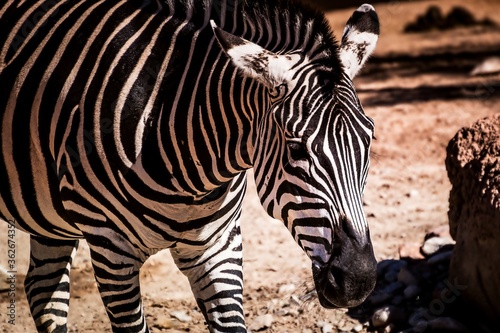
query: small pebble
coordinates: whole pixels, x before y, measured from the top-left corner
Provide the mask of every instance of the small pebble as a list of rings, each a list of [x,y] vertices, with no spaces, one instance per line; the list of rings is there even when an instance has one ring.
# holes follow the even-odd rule
[[[393,324],[389,324],[391,325],[386,326],[383,331],[385,333],[389,333],[396,332],[395,325]]]
[[[385,327],[392,323],[397,324],[404,323],[407,319],[404,309],[394,306],[385,306],[375,311],[372,317],[372,325],[376,328]]]
[[[274,321],[274,317],[270,314],[265,314],[254,318],[249,328],[252,331],[258,331],[271,327],[271,326]]]
[[[453,250],[449,250],[449,251],[438,253],[430,257],[427,261],[430,265],[434,265],[442,263],[448,261],[450,261],[453,254]]]
[[[327,321],[319,320],[316,322],[316,325],[320,328],[321,328],[325,325],[329,323]]]
[[[375,311],[372,317],[372,325],[376,328],[384,327],[388,325],[389,325],[389,309],[388,307],[384,307]]]
[[[374,294],[369,297],[369,302],[373,305],[378,305],[383,303],[391,298],[391,295],[387,293],[376,293],[378,294]]]
[[[353,331],[356,332],[361,332],[363,328],[363,325],[361,324],[357,324],[353,327]]]
[[[451,332],[462,333],[467,333],[468,331],[466,327],[456,319],[449,317],[439,317],[434,319],[429,322],[429,327],[431,332],[436,332],[436,333],[445,331],[451,333]]]
[[[433,319],[433,317],[429,312],[427,308],[417,308],[410,316],[408,323],[412,326],[416,327],[425,328],[420,332],[424,332],[424,331],[428,324],[428,320]]]
[[[419,332],[426,332],[427,328],[429,327],[429,323],[427,321],[423,320],[419,321],[418,321],[414,327],[414,331]]]
[[[333,325],[330,323],[325,324],[322,328],[322,333],[332,333],[333,331]]]
[[[416,285],[408,285],[403,292],[405,298],[409,300],[412,300],[416,298],[422,291],[420,287]]]
[[[383,275],[389,271],[393,270],[398,272],[401,267],[405,267],[407,266],[407,262],[403,260],[391,260],[387,259],[389,260],[384,260],[379,262],[377,265],[377,275]]]
[[[293,306],[301,306],[302,302],[298,296],[296,295],[291,295],[290,298],[290,305]]]
[[[454,241],[450,239],[439,237],[431,237],[425,241],[421,248],[421,251],[424,256],[428,257],[432,255],[437,252],[440,248],[446,245],[453,244],[454,244]]]
[[[285,284],[280,286],[278,292],[280,294],[290,294],[296,291],[297,287],[293,284]]]
[[[174,328],[178,325],[178,321],[177,324],[170,318],[167,318],[164,317],[160,318],[156,318],[152,326],[161,330],[165,329],[165,330]]]
[[[346,323],[340,327],[340,330],[343,331],[349,332],[353,330],[354,326],[355,326],[354,323],[348,322]]]
[[[386,287],[381,290],[382,293],[387,293],[385,294],[393,295],[397,293],[398,291],[402,290],[407,286],[401,282],[397,281],[398,282],[394,282],[386,286]]]
[[[396,305],[402,305],[404,303],[405,299],[402,295],[398,295],[394,296],[391,300],[391,304]]]
[[[406,268],[402,268],[399,272],[397,276],[398,281],[408,286],[411,285],[417,285],[418,283],[418,281],[414,275]]]
[[[389,282],[393,282],[397,280],[398,272],[398,271],[393,270],[389,270],[384,276],[385,281]]]
[[[192,321],[192,317],[188,315],[185,311],[171,311],[170,314],[173,317],[177,319],[182,322],[190,322]]]

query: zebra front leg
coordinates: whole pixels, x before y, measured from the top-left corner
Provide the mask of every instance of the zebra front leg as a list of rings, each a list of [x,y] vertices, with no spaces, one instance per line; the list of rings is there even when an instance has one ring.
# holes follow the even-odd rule
[[[239,223],[233,221],[234,226],[226,231],[210,248],[194,251],[192,247],[179,245],[171,250],[176,264],[183,273],[188,277],[193,293],[209,327],[210,332],[246,332],[243,304],[242,244]]]
[[[70,292],[70,279],[69,275],[72,261],[75,255],[78,244],[78,240],[61,240],[38,237],[30,235],[30,266],[25,281],[25,289],[29,304],[31,313],[35,322],[38,332],[51,333],[67,333],[67,317],[69,308]]]
[[[117,232],[110,230],[103,231],[107,236],[93,235],[86,234],[85,237],[89,245],[94,272],[101,298],[105,306],[114,333],[149,333],[144,314],[140,292],[139,271],[147,257],[146,255],[135,247]]]

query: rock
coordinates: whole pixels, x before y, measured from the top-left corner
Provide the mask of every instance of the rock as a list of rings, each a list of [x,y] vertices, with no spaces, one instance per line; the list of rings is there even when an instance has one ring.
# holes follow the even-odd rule
[[[449,262],[453,254],[453,250],[447,250],[449,251],[445,251],[437,253],[431,257],[427,260],[427,263],[431,265],[435,265],[440,264],[444,262]]]
[[[155,318],[154,323],[153,321],[152,327],[157,328],[161,330],[169,330],[177,328],[179,324],[180,323],[176,322],[170,318],[167,318],[163,316],[162,316]]]
[[[378,328],[387,326],[390,324],[389,319],[389,315],[390,313],[388,307],[384,307],[375,311],[372,317],[372,323],[373,327]]]
[[[415,21],[407,24],[404,30],[406,32],[425,32],[435,30],[446,30],[461,27],[468,27],[477,26],[492,27],[497,26],[495,22],[487,18],[483,20],[476,20],[472,13],[467,9],[463,7],[453,7],[449,13],[445,17],[438,6],[430,6],[425,14],[419,15]]]
[[[292,294],[295,290],[296,292],[297,287],[293,284],[285,284],[280,286],[278,292],[280,294]]]
[[[403,260],[382,260],[384,261],[380,261],[377,265],[377,274],[378,276],[382,276],[386,274],[387,272],[392,271],[398,271],[402,268],[400,267],[405,267],[407,266],[407,262]]]
[[[399,291],[404,289],[405,288],[405,284],[401,282],[397,281],[398,282],[394,282],[386,286],[386,287],[381,290],[382,293],[385,293],[391,295],[391,296],[395,294]]]
[[[428,326],[429,328],[429,323],[427,321],[423,320],[418,322],[417,323],[414,327],[413,332],[427,332]]]
[[[398,307],[394,306],[385,306],[375,311],[372,316],[372,323],[373,327],[378,328],[389,326],[391,324],[400,324],[406,321],[406,316],[404,310]]]
[[[417,332],[424,332],[428,325],[428,321],[434,319],[434,317],[429,311],[429,309],[425,308],[417,308],[409,317],[408,323],[413,327],[415,328]]]
[[[264,315],[259,316],[255,317],[248,328],[252,331],[260,331],[271,327],[271,326],[274,321],[274,317],[270,314],[266,314]]]
[[[489,57],[476,66],[474,68],[471,72],[470,75],[474,76],[481,75],[489,75],[493,74],[500,73],[500,57]]]
[[[389,270],[384,276],[385,281],[390,283],[393,282],[397,281],[398,271],[394,270]]]
[[[396,332],[395,326],[396,327],[394,324],[389,324],[391,325],[386,326],[383,331],[385,333],[389,333]]]
[[[427,12],[417,17],[416,21],[411,23],[407,24],[404,31],[407,32],[419,32],[428,31],[440,27],[444,25],[444,17],[441,10],[438,6],[430,6],[427,11]]]
[[[420,243],[412,242],[408,242],[410,243],[405,243],[400,245],[398,251],[400,258],[423,259],[424,257],[420,252],[420,248],[421,244]]]
[[[170,314],[173,317],[182,322],[190,322],[192,321],[192,317],[188,315],[185,311],[171,311]]]
[[[441,249],[443,247],[447,245],[452,244],[454,243],[452,239],[448,239],[439,237],[431,237],[425,241],[420,250],[421,250],[422,254],[427,257],[431,256]]]
[[[329,333],[333,332],[333,325],[330,323],[325,324],[322,328],[322,333]]]
[[[401,305],[403,304],[405,300],[403,296],[399,295],[397,295],[392,298],[390,303],[394,305]]]
[[[363,325],[361,324],[357,324],[353,327],[353,331],[356,332],[361,332],[363,329]]]
[[[403,292],[405,298],[409,300],[415,299],[422,291],[422,290],[419,286],[415,285],[408,285]]]
[[[316,322],[316,325],[320,328],[322,333],[329,333],[333,332],[333,325],[329,322],[320,320]]]
[[[355,325],[354,323],[350,322],[346,322],[344,325],[340,326],[339,330],[348,332],[352,331]]]
[[[428,322],[428,331],[430,332],[441,333],[445,332],[452,333],[469,333],[468,329],[461,323],[455,319],[450,317],[439,317],[432,320]]]
[[[371,304],[376,306],[381,304],[387,301],[391,298],[392,295],[388,293],[378,293],[376,294],[372,294],[368,299],[368,300]]]
[[[290,296],[289,301],[290,306],[300,307],[298,306],[300,306],[305,302],[313,298],[314,297],[310,297],[307,295],[305,295],[304,299],[302,299],[298,296],[293,294],[293,295]]]
[[[452,28],[462,26],[474,26],[478,23],[471,12],[467,9],[462,7],[453,7],[450,12],[445,19],[445,24],[444,28]]]
[[[418,281],[416,277],[406,268],[402,268],[399,272],[397,277],[398,281],[402,283],[407,286],[412,285],[417,285],[418,283]]]
[[[438,281],[433,288],[431,295],[431,298],[434,299],[440,299],[443,297],[440,295],[444,295],[446,298],[448,294],[448,289],[445,285],[443,281]]]
[[[496,263],[500,262],[500,187],[500,113],[481,120],[470,127],[461,129],[450,142],[447,148],[446,167],[452,187],[449,202],[449,212],[450,234],[455,239],[456,243],[450,265],[449,280],[459,286],[460,296],[463,305],[478,315],[482,313],[490,320],[493,326],[500,324],[500,277]]]

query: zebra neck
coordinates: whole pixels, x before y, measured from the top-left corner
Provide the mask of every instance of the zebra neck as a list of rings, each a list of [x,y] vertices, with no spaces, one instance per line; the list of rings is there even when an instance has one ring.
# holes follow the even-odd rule
[[[265,88],[254,80],[243,76],[231,65],[229,60],[221,53],[211,68],[200,69],[202,77],[204,71],[212,71],[210,78],[205,83],[197,82],[193,85],[188,84],[184,90],[191,94],[191,98],[179,97],[178,102],[165,101],[159,120],[160,147],[163,161],[174,182],[180,183],[174,187],[197,196],[205,194],[229,182],[237,175],[253,166],[254,150],[259,130],[270,104]],[[222,68],[216,74],[212,68]],[[194,93],[191,87],[196,87]]]

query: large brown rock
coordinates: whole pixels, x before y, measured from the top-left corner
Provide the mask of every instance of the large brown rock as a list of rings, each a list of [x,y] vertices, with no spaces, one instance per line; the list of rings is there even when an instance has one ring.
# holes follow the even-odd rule
[[[455,291],[466,306],[483,314],[495,324],[500,324],[500,139],[500,115],[495,115],[478,121],[470,127],[461,129],[450,142],[447,148],[446,166],[452,186],[449,202],[450,206],[449,211],[450,234],[457,241],[450,266],[450,282],[459,286]]]

